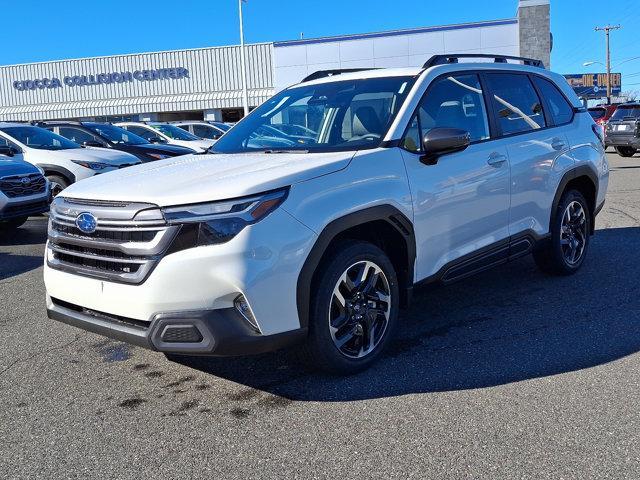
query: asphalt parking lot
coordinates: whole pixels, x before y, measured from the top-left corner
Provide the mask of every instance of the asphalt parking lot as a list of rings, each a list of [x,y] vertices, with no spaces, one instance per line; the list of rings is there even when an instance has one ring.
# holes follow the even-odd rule
[[[611,153],[611,185],[584,270],[572,278],[551,278],[539,273],[530,257],[449,287],[419,292],[410,311],[404,313],[401,334],[384,359],[371,370],[351,378],[334,378],[311,374],[297,366],[292,354],[280,353],[251,358],[217,359],[181,364],[168,361],[164,356],[110,340],[46,319],[41,269],[47,219],[33,219],[17,234],[0,242],[0,478],[410,478],[640,478],[640,156],[625,160]]]

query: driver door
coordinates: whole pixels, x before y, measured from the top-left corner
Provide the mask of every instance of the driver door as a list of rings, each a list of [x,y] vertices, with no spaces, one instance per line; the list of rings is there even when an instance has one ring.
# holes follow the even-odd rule
[[[448,271],[461,275],[475,268],[474,252],[489,252],[487,258],[479,261],[492,262],[502,256],[500,244],[508,242],[509,233],[508,229],[510,200],[510,168],[504,140],[491,140],[486,104],[477,74],[461,73],[436,79],[429,87],[419,106],[402,143],[402,152],[406,165],[414,209],[414,225],[417,248],[416,271],[417,280]],[[423,164],[422,137],[434,127],[460,128],[469,132],[472,143],[463,151],[441,156],[435,165]],[[464,256],[465,262],[457,263]]]

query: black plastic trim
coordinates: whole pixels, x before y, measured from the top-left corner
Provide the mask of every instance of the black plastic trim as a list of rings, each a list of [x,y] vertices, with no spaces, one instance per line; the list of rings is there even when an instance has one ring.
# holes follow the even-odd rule
[[[402,212],[392,205],[385,204],[364,209],[334,220],[323,229],[310,252],[303,266],[297,281],[297,291],[296,295],[299,320],[302,327],[306,329],[309,322],[310,292],[313,276],[331,242],[341,233],[351,228],[372,222],[381,220],[386,222],[401,234],[405,241],[408,254],[408,262],[405,282],[409,293],[413,285],[416,250],[415,237],[412,223]]]
[[[37,165],[45,171],[45,177],[49,172],[61,175],[67,179],[72,184],[76,182],[76,178],[74,174],[70,171],[62,166],[47,164],[42,164],[38,163]]]
[[[599,188],[598,176],[597,175],[592,168],[586,165],[580,165],[564,174],[560,182],[553,201],[549,221],[549,229],[551,229],[551,223],[553,219],[553,216],[557,210],[561,198],[569,182],[583,176],[588,177],[594,185],[595,191],[594,205],[591,206],[591,234],[593,234],[595,229],[595,219],[597,206],[595,204],[598,198]]]

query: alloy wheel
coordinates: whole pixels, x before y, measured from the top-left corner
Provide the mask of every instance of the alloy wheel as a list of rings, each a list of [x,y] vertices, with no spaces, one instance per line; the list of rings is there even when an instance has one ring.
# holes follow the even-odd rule
[[[585,250],[588,234],[587,229],[586,212],[580,202],[576,201],[572,201],[566,208],[563,214],[560,235],[560,243],[564,258],[568,265],[573,266],[577,264],[581,261]]]
[[[385,335],[389,322],[391,310],[391,291],[387,277],[379,266],[370,261],[360,261],[347,268],[334,287],[329,309],[329,325],[331,336],[335,346],[344,355],[350,358],[362,358],[373,352]]]

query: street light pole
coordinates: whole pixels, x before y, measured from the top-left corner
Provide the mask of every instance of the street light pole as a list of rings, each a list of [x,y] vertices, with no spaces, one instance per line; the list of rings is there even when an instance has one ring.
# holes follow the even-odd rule
[[[594,31],[604,31],[606,38],[606,58],[607,80],[607,104],[611,105],[612,89],[611,81],[610,42],[610,30],[617,30],[622,27],[619,25],[612,26],[608,25],[604,27],[596,27]]]
[[[246,62],[244,41],[243,22],[243,8],[242,3],[247,0],[238,0],[239,6],[239,21],[241,49],[241,62],[242,90],[243,100],[244,116],[247,116],[249,112],[248,95],[247,91],[246,70]]]

